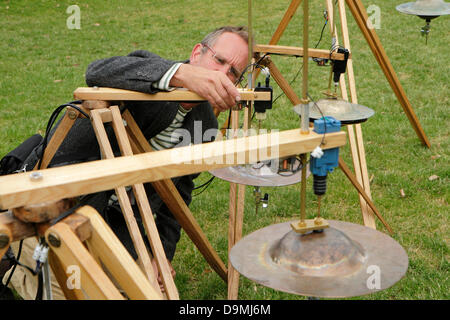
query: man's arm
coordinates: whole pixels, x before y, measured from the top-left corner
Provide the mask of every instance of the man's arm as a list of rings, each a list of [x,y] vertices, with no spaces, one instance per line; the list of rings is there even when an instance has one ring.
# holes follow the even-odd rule
[[[140,50],[131,53],[127,56],[117,56],[105,59],[98,60],[90,64],[86,72],[86,82],[88,86],[110,87],[115,88],[137,91],[147,93],[154,93],[162,89],[167,89],[170,87],[184,87],[200,95],[210,102],[211,106],[217,108],[221,111],[225,111],[235,105],[240,99],[239,93],[234,85],[224,73],[188,64],[181,64],[168,60],[164,59],[157,55],[144,50]],[[169,75],[165,81],[164,79]]]
[[[86,73],[86,82],[88,86],[110,87],[115,88],[137,91],[147,93],[154,93],[158,91],[152,84],[157,83],[176,62],[164,59],[153,53],[142,50],[138,50],[126,56],[117,56],[95,61],[88,66]]]

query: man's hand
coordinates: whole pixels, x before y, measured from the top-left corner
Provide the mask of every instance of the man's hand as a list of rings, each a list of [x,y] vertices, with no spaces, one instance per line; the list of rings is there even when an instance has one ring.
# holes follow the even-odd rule
[[[183,64],[179,68],[170,81],[170,86],[177,87],[184,87],[198,94],[208,100],[212,107],[224,111],[236,105],[240,100],[240,94],[229,78],[223,73],[219,71],[210,70],[202,67]]]

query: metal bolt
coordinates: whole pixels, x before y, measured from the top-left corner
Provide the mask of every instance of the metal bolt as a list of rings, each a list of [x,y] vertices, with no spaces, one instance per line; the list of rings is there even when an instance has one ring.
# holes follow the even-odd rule
[[[29,177],[32,181],[37,181],[42,179],[43,177],[42,173],[38,172],[32,172]]]
[[[10,239],[8,235],[6,234],[0,234],[0,248],[5,248],[9,243]]]
[[[74,120],[77,118],[77,114],[74,110],[70,110],[69,112],[68,110],[68,115],[69,119]]]
[[[60,247],[61,243],[59,236],[53,233],[50,233],[48,236],[48,242],[54,247]]]

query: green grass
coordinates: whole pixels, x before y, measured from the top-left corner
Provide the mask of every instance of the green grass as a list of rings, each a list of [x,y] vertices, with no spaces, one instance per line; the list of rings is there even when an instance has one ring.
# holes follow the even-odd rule
[[[449,17],[441,17],[432,21],[432,29],[427,46],[420,33],[424,20],[396,12],[395,6],[406,1],[400,0],[363,0],[364,5],[376,4],[381,10],[381,27],[377,32],[406,93],[431,144],[431,148],[424,147],[420,142],[351,15],[347,12],[358,98],[358,102],[375,110],[376,114],[362,125],[369,176],[372,176],[371,191],[377,208],[395,231],[394,237],[405,249],[409,257],[409,268],[404,278],[389,289],[359,298],[364,299],[449,299],[449,177],[449,79],[448,70]],[[44,131],[49,116],[57,106],[71,100],[73,91],[84,84],[84,72],[88,64],[94,60],[115,55],[124,55],[136,49],[146,49],[175,60],[187,59],[193,45],[201,40],[202,36],[217,26],[228,24],[247,24],[247,6],[245,1],[161,1],[84,1],[81,5],[81,30],[69,30],[66,26],[66,9],[73,1],[2,1],[0,7],[0,156],[4,155],[32,134]],[[177,272],[176,283],[182,299],[226,299],[226,285],[210,268],[188,237],[183,232],[173,264]],[[229,184],[216,178],[207,191],[194,198],[191,209],[219,256],[227,263],[227,239]],[[299,215],[299,185],[277,188],[262,188],[271,195],[269,206],[255,215],[252,188],[246,188],[244,235],[272,224],[296,219]],[[327,195],[323,199],[323,214],[326,218],[363,224],[357,192],[339,169],[329,175]],[[262,0],[253,3],[253,25],[257,43],[268,43],[290,2]],[[282,130],[298,127],[298,120],[287,97],[282,96],[275,104],[263,126]],[[241,277],[239,299],[305,299],[300,296],[283,293],[261,286]],[[328,84],[328,68],[320,67],[310,62],[310,93],[313,98],[319,99]],[[302,46],[302,16],[300,7],[280,41],[282,45]],[[326,1],[310,1],[310,38],[313,46],[317,41],[323,24],[322,12]],[[300,58],[274,56],[273,59],[288,81],[292,80],[303,62]],[[307,214],[312,218],[316,212],[317,202],[311,190],[312,182],[308,179]],[[331,42],[327,28],[319,48],[328,49]],[[351,164],[349,145],[341,148],[342,157]],[[301,74],[292,84],[297,93],[301,95]],[[203,173],[195,183],[199,184],[210,178],[210,173]],[[274,83],[275,97],[282,92]],[[377,220],[377,230],[386,231]],[[438,175],[438,179],[429,181],[431,175]],[[406,197],[399,195],[402,188]]]

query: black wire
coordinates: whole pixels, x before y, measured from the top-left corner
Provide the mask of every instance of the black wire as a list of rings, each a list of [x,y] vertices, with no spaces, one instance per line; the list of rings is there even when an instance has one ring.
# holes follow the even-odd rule
[[[85,196],[80,198],[80,200],[77,204],[61,214],[57,217],[50,221],[50,223],[52,226],[67,217],[73,213],[79,208],[84,205],[96,195],[97,194],[89,194]]]
[[[87,118],[90,117],[85,112],[75,105],[81,103],[81,101],[73,101],[68,103],[61,105],[54,110],[49,119],[47,125],[45,135],[41,143],[42,147],[42,151],[39,160],[38,165],[38,169],[40,169],[45,151],[48,141],[48,137],[54,124],[60,113],[63,109],[69,106],[77,110]],[[13,259],[14,263],[13,267],[1,293],[2,296],[4,294],[9,284],[16,269],[17,265],[21,265],[31,271],[33,275],[39,274],[38,287],[37,295],[36,296],[36,300],[42,300],[42,274],[40,271],[36,272],[31,268],[20,263],[19,260],[22,252],[23,240],[20,240],[19,247],[17,257]],[[78,205],[59,216],[53,224],[59,221],[63,218],[74,212]]]
[[[196,194],[192,195],[194,197],[199,195],[205,191],[211,184],[215,178],[215,176],[212,176],[208,181],[203,184],[199,186],[194,188],[193,190],[200,189],[198,188],[204,187],[203,190]]]
[[[242,80],[243,82],[243,77],[244,75],[251,66],[255,66],[253,67],[262,69],[265,66],[261,66],[260,63],[268,54],[269,53],[265,53],[257,62],[248,64],[241,73],[241,74],[237,80],[236,79],[235,85],[241,84]]]
[[[302,65],[299,70],[298,70],[296,75],[294,77],[290,82],[289,85],[291,85],[297,78],[301,71],[303,67],[303,63]],[[280,97],[284,95],[284,91],[282,91],[273,101],[272,103],[274,104]]]
[[[47,146],[49,136],[52,128],[61,111],[65,108],[69,106],[75,109],[81,113],[87,118],[89,118],[89,116],[77,106],[76,107],[75,103],[81,103],[81,101],[73,101],[68,103],[61,105],[54,110],[48,121],[44,138],[42,142],[41,141],[42,148],[41,153],[38,164],[38,169],[41,169],[41,165],[43,160],[44,153]]]
[[[328,20],[326,19],[321,31],[320,37],[318,41],[315,46],[315,48],[317,48],[321,41],[323,36],[324,30],[328,22]]]
[[[210,183],[215,177],[216,176],[212,176],[209,180],[202,184],[202,185],[194,187],[193,190],[195,190],[200,188]]]
[[[6,291],[9,284],[17,266],[21,255],[23,243],[23,240],[20,240],[19,245],[19,247],[17,257],[15,260],[12,270],[6,282],[5,281],[5,286],[2,291],[1,293],[2,297]]]
[[[323,37],[324,30],[328,22],[328,18],[325,18],[325,22],[322,28],[321,32],[320,37],[316,45],[315,46],[316,49],[318,45],[319,45]],[[289,85],[290,85],[296,80],[302,69],[303,67],[303,63],[302,65],[298,71],[297,72],[297,73],[291,81],[290,81]],[[274,99],[272,103],[275,103],[280,97],[284,95],[284,92],[282,92]]]

